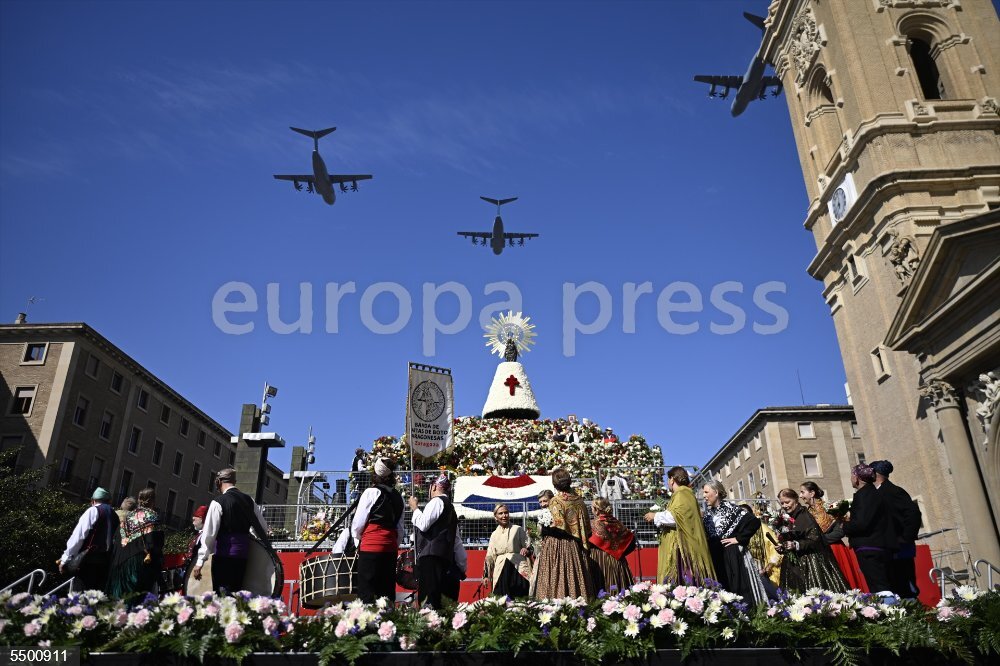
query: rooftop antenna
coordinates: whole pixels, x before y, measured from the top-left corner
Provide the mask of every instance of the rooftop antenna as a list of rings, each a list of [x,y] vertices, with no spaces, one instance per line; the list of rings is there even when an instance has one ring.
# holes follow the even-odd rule
[[[798,368],[797,367],[796,372],[800,394],[800,398],[804,407],[806,403],[804,398],[804,394],[801,379]]]

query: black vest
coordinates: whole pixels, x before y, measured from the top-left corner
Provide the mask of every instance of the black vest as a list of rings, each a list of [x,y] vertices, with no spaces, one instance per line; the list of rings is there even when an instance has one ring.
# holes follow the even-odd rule
[[[118,516],[108,503],[100,503],[94,506],[98,512],[98,518],[91,530],[85,546],[90,553],[104,553],[110,551],[120,527],[120,521]]]
[[[256,527],[257,522],[254,510],[254,500],[248,495],[235,488],[231,488],[214,500],[221,505],[222,513],[218,534],[247,534],[251,527]],[[264,535],[260,535],[262,539]]]
[[[451,563],[454,558],[454,544],[457,536],[458,520],[457,514],[450,499],[444,495],[437,496],[445,504],[442,513],[425,532],[414,527],[415,537],[416,558],[419,559],[425,556],[433,556],[440,557]]]
[[[401,494],[393,488],[377,483],[374,487],[380,490],[380,496],[369,512],[368,522],[389,529],[395,529],[399,520],[403,513],[404,503]]]

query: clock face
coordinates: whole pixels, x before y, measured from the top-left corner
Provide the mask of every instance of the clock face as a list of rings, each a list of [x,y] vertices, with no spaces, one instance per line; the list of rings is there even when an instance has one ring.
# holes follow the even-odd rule
[[[843,187],[839,187],[834,193],[831,201],[833,213],[836,220],[838,221],[842,220],[846,212],[847,204],[847,198],[845,190]]]

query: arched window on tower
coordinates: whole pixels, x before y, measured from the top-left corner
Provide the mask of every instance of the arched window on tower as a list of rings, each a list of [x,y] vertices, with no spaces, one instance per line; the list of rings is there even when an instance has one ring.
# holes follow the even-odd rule
[[[937,64],[932,54],[931,45],[923,39],[910,37],[908,41],[909,54],[923,94],[923,98],[927,100],[937,100],[946,98],[946,93]]]
[[[819,173],[824,173],[843,138],[843,130],[827,72],[822,65],[818,65],[810,77],[806,89],[805,105],[806,109],[806,122],[816,149],[815,158]]]

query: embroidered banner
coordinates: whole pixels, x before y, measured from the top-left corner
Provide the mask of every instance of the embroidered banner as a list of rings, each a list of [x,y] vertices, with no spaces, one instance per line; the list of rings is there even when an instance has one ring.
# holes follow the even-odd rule
[[[413,455],[422,458],[430,458],[452,447],[453,443],[454,400],[451,370],[410,362],[406,425],[406,433]]]

